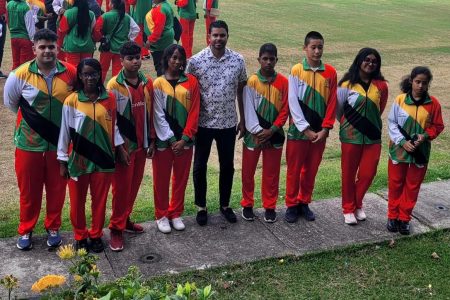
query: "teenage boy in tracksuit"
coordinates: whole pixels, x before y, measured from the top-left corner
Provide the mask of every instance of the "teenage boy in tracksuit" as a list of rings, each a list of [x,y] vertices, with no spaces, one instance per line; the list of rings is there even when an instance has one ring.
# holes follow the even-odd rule
[[[289,114],[288,105],[288,79],[274,70],[277,60],[277,49],[275,45],[269,43],[261,46],[258,59],[261,66],[260,70],[249,78],[245,87],[243,97],[246,129],[247,129],[244,139],[242,162],[242,197],[241,204],[243,208],[242,217],[246,220],[250,221],[254,219],[253,207],[254,203],[254,177],[261,151],[263,155],[262,186],[261,198],[265,209],[264,221],[269,222],[276,222],[275,210],[278,197],[280,166],[283,146],[285,138],[283,128]]]
[[[140,46],[131,41],[124,44],[120,49],[121,61],[123,68],[118,75],[110,79],[106,88],[115,95],[117,103],[117,124],[121,135],[125,142],[124,146],[129,156],[128,165],[117,163],[112,182],[112,214],[109,227],[111,232],[110,248],[114,251],[121,251],[123,247],[123,230],[135,233],[143,233],[143,227],[130,221],[130,216],[143,177],[146,158],[153,156],[154,144],[154,139],[150,140],[150,132],[153,97],[153,80],[139,71],[142,63]]]
[[[195,22],[198,16],[196,10],[196,0],[177,0],[176,4],[178,7],[178,13],[180,17],[180,22],[182,26],[181,41],[184,48],[186,52],[186,57],[189,59],[192,55],[193,41]]]
[[[308,221],[315,221],[315,216],[308,206],[311,201],[315,179],[322,157],[329,131],[333,127],[335,114],[337,95],[337,75],[335,69],[330,65],[322,63],[321,58],[323,53],[324,39],[320,33],[313,31],[306,35],[303,48],[306,57],[292,68],[289,78],[289,109],[291,114],[286,153],[287,170],[286,187],[286,195],[285,199],[287,208],[285,218],[287,222],[296,222],[299,215],[303,215]]]

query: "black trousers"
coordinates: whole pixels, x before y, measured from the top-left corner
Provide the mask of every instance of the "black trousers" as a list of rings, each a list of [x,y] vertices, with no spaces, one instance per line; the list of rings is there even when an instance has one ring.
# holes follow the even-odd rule
[[[214,129],[199,127],[196,137],[196,142],[194,156],[193,177],[195,192],[195,204],[200,207],[206,207],[207,177],[207,164],[209,157],[213,140],[215,139],[218,153],[220,168],[219,183],[220,205],[223,207],[229,206],[234,173],[234,157],[236,134],[236,128],[234,127],[226,129]]]
[[[158,77],[162,75],[163,75],[163,67],[162,63],[163,51],[152,51],[151,53],[155,69]]]
[[[6,38],[6,33],[7,25],[5,21],[6,20],[0,20],[0,22],[2,25],[2,36],[0,38],[0,69],[1,67],[3,57],[4,47],[4,46]]]

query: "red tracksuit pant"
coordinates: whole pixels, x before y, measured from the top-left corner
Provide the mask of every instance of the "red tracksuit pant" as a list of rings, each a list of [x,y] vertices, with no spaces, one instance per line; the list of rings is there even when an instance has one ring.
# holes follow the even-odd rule
[[[352,213],[357,209],[361,209],[364,196],[371,184],[376,174],[381,151],[381,144],[358,144],[342,143],[341,146],[342,153],[341,160],[341,168],[342,172],[341,176],[342,182],[342,208],[344,214]]]
[[[76,67],[77,67],[80,61],[85,58],[91,58],[93,57],[93,53],[75,53],[65,52],[65,57],[66,61]]]
[[[116,165],[114,175],[112,181],[112,192],[113,196],[112,201],[112,214],[110,220],[109,228],[122,231],[125,229],[127,219],[131,213],[142,181],[146,160],[146,151],[141,148],[131,153],[130,158],[130,165],[127,166],[116,162]]]
[[[195,19],[191,20],[192,19],[186,19],[180,18],[180,22],[182,26],[182,30],[181,39],[182,45],[184,48],[186,52],[186,57],[189,58],[192,56],[193,42],[194,31],[195,23]]]
[[[421,184],[425,176],[427,169],[427,165],[421,168],[418,167],[414,164],[403,163],[393,164],[389,158],[388,167],[388,219],[397,219],[403,221],[410,221],[412,212],[417,200]]]
[[[11,43],[12,57],[13,61],[12,70],[16,69],[18,67],[22,64],[34,58],[34,54],[32,48],[33,44],[30,40],[22,38],[11,38]]]
[[[141,45],[141,56],[146,56],[150,55],[150,53],[148,49],[143,46],[145,42],[143,39],[144,30],[144,26],[143,24],[139,24],[140,30],[136,38],[135,37],[135,41],[140,47]]]
[[[189,176],[192,159],[193,150],[192,147],[184,150],[181,156],[175,156],[171,148],[168,148],[161,151],[157,150],[152,161],[153,171],[155,214],[156,219],[167,217],[173,219],[181,216],[184,210],[184,204],[185,192]],[[171,174],[172,172],[172,195],[169,203],[169,187]]]
[[[102,67],[102,80],[105,81],[107,73],[112,61],[112,76],[116,76],[120,71],[122,67],[120,59],[120,54],[118,54],[112,53],[108,51],[109,52],[100,52],[100,63]]]
[[[105,218],[105,214],[107,198],[113,175],[113,173],[99,172],[92,173],[79,176],[77,181],[70,179],[69,182],[70,208],[70,217],[73,228],[75,240],[80,240],[88,238],[100,238],[103,234],[103,229]],[[86,226],[86,221],[85,206],[88,188],[90,188],[91,200],[91,211],[92,215],[91,228],[88,230]]]
[[[262,168],[262,177],[261,196],[264,209],[275,209],[278,197],[279,187],[279,181],[280,167],[282,152],[282,148],[277,149],[275,148],[269,148],[261,150],[259,147],[251,150],[244,146],[243,148],[242,165],[242,194],[241,207],[254,207],[254,188],[255,184],[254,177],[261,151],[263,155]]]
[[[206,33],[206,45],[209,45],[209,39],[208,37],[210,24],[215,21],[216,21],[216,17],[214,16],[205,16]]]
[[[44,222],[44,227],[49,230],[59,230],[61,223],[61,214],[65,199],[66,183],[68,182],[59,174],[59,163],[56,158],[56,151],[36,152],[26,151],[16,148],[15,155],[15,168],[20,195],[20,220],[18,228],[18,234],[23,235],[32,231],[38,221],[41,208],[44,185],[46,192],[46,216]]]
[[[311,203],[315,180],[325,147],[326,142],[315,143],[305,140],[288,140],[286,150],[287,173],[286,182],[286,194],[285,198],[286,206],[289,207],[294,206],[300,203],[307,204]]]

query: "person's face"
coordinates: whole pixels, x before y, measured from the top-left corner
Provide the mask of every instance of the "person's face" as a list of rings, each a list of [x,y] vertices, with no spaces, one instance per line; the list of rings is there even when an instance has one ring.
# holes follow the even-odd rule
[[[424,95],[423,94],[427,92],[429,87],[429,77],[424,74],[418,74],[417,76],[413,78],[411,82],[412,84],[412,90],[413,94],[420,97]]]
[[[183,56],[181,54],[178,50],[175,50],[171,57],[169,58],[168,63],[168,68],[169,72],[176,73],[180,72],[183,69],[181,69],[185,62],[186,58]]]
[[[50,64],[55,63],[57,54],[58,52],[57,47],[57,43],[52,41],[44,40],[39,40],[32,46],[34,55],[35,53],[36,59],[37,61],[42,64]]]
[[[99,79],[100,81],[101,74],[95,70],[95,69],[90,66],[86,65],[84,65],[79,76],[85,88],[85,89],[94,90],[97,86]]]
[[[228,34],[224,28],[212,28],[210,34],[208,34],[210,44],[214,49],[218,50],[222,50],[226,46],[228,38]]]
[[[370,55],[366,56],[360,66],[360,70],[367,75],[370,75],[376,70],[379,63],[379,62],[374,54],[368,54]]]
[[[258,59],[258,61],[260,64],[261,69],[268,73],[273,73],[274,71],[275,66],[278,60],[278,59],[275,55],[268,53],[262,53],[262,54]]]
[[[142,62],[140,53],[139,53],[135,55],[126,55],[120,59],[121,61],[121,63],[124,68],[125,69],[130,72],[135,72],[139,70],[141,68]]]
[[[323,40],[319,39],[310,39],[308,44],[304,46],[303,50],[304,50],[306,58],[307,58],[308,62],[313,64],[315,65],[319,65],[322,57],[324,44]]]

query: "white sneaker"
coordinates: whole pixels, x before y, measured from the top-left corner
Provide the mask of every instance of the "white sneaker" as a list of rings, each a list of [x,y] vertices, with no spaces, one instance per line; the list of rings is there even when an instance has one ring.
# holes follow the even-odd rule
[[[181,218],[179,217],[177,218],[175,218],[171,220],[173,228],[178,231],[181,231],[185,229],[185,226]]]
[[[166,217],[164,217],[160,219],[156,220],[157,226],[160,232],[165,233],[170,233],[171,231],[171,229],[168,218]]]
[[[352,225],[356,225],[357,223],[357,221],[354,214],[352,213],[346,213],[348,214],[344,214],[344,218],[345,224]]]
[[[355,212],[355,217],[358,221],[362,221],[366,220],[367,217],[363,209],[362,208],[360,209],[356,209]]]

